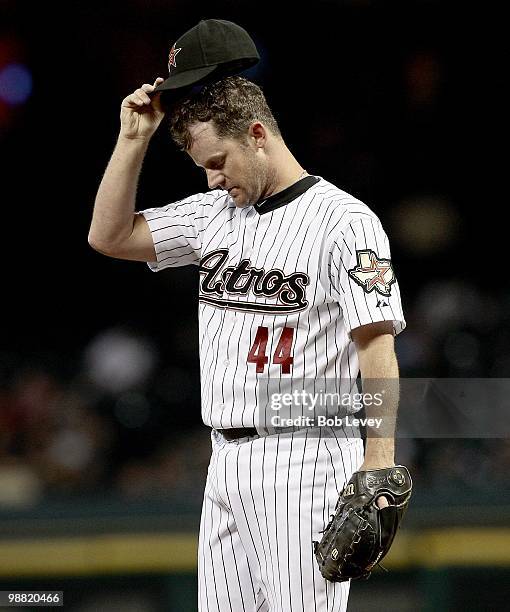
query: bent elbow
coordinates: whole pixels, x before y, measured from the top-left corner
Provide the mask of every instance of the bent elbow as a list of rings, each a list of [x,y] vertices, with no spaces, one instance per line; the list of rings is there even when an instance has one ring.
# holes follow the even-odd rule
[[[101,252],[101,247],[100,242],[95,235],[91,232],[89,232],[88,237],[88,243],[90,247],[96,251]]]
[[[89,232],[88,239],[88,243],[91,248],[100,253],[107,256],[113,256],[113,252],[112,245],[108,245],[103,242],[96,237],[92,232]]]

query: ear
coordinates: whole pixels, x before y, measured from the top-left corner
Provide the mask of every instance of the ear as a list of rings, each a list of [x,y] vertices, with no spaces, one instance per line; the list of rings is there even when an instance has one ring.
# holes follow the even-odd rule
[[[263,124],[259,122],[253,122],[249,128],[248,134],[250,139],[252,139],[257,147],[260,148],[264,147],[267,141],[267,131]]]

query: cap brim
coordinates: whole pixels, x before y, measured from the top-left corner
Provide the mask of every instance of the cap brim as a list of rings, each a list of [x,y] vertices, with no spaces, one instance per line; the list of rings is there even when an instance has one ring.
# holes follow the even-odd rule
[[[201,80],[211,73],[216,69],[216,65],[194,69],[171,76],[155,88],[154,93],[181,88],[193,85]]]
[[[195,85],[209,80],[209,78],[219,79],[239,73],[253,66],[259,61],[260,57],[249,57],[234,60],[220,64],[195,69],[176,74],[171,76],[155,88],[154,93],[165,91],[178,89]]]

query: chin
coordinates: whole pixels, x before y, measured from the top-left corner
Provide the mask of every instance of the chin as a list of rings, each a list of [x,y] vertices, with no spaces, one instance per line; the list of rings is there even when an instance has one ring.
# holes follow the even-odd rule
[[[251,205],[250,199],[244,193],[237,189],[236,190],[236,194],[235,196],[231,195],[230,197],[234,202],[236,206],[236,207],[243,208]]]
[[[241,200],[237,199],[239,200],[234,200],[236,206],[240,208],[250,207],[251,203],[245,200]]]

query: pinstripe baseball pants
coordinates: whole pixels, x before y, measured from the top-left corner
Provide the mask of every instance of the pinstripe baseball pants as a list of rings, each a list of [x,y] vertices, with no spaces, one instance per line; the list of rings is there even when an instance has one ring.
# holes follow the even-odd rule
[[[208,471],[200,528],[198,570],[200,612],[339,612],[346,611],[349,583],[331,583],[322,578],[314,557],[312,541],[318,540],[334,509],[339,494],[346,482],[363,461],[363,447],[361,439],[337,437],[331,429],[310,429],[304,431],[227,441],[219,432],[212,431],[212,455]]]

